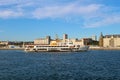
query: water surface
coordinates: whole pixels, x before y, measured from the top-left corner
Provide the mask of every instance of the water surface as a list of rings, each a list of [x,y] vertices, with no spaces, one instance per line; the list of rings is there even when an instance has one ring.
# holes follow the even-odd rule
[[[120,51],[110,50],[92,50],[85,52],[66,52],[68,53],[53,52],[47,53],[49,52],[33,53],[25,53],[24,51],[20,50],[0,50],[0,80],[120,80]]]

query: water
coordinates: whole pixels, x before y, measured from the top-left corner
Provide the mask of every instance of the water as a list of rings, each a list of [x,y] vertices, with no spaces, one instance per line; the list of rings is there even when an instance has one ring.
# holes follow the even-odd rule
[[[68,53],[70,52],[64,53],[57,52],[43,53],[25,53],[24,51],[18,50],[0,50],[0,80],[120,80],[120,51],[110,50],[105,50],[101,51],[97,50],[91,50],[87,52],[78,52]]]

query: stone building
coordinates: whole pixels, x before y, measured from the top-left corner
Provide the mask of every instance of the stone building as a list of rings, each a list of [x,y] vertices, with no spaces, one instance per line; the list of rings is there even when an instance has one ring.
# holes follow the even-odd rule
[[[67,42],[68,40],[68,35],[67,34],[63,34],[63,41],[61,42]]]
[[[51,40],[50,36],[46,36],[46,38],[42,38],[36,39],[34,40],[34,44],[47,45],[51,44],[50,43],[50,39]]]
[[[103,46],[106,47],[120,47],[120,35],[105,35],[103,39]]]
[[[55,39],[51,39],[50,36],[46,36],[46,38],[35,39],[34,42],[35,45],[46,45],[59,46],[64,46],[70,42],[71,42],[75,45],[82,45],[80,46],[84,45],[88,45],[88,43],[89,43],[93,40],[91,38],[87,38],[77,39],[68,39],[68,35],[67,34],[63,34],[63,39],[59,39],[57,35],[56,34],[56,38]]]
[[[0,41],[0,47],[7,47],[9,43],[8,41]]]
[[[120,35],[107,35],[103,36],[104,35],[100,36],[99,42],[99,46],[104,47],[120,47]]]
[[[103,47],[103,34],[101,33],[99,40],[99,46],[102,47]]]

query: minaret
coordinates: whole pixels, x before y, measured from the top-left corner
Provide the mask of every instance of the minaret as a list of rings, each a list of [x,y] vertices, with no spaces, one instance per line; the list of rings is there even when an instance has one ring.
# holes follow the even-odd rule
[[[104,39],[102,32],[101,33],[99,40],[99,46],[102,47],[103,47],[103,37]]]

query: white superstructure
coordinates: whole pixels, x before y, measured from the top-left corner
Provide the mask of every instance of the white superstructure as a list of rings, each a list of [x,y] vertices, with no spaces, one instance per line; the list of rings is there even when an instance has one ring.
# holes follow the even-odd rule
[[[74,52],[83,51],[87,51],[89,48],[89,46],[87,46],[83,45],[85,46],[75,45],[71,42],[67,42],[69,43],[65,43],[67,44],[63,46],[55,45],[57,46],[53,45],[55,46],[49,45],[34,45],[31,49],[29,46],[25,48],[25,51],[28,52]]]

